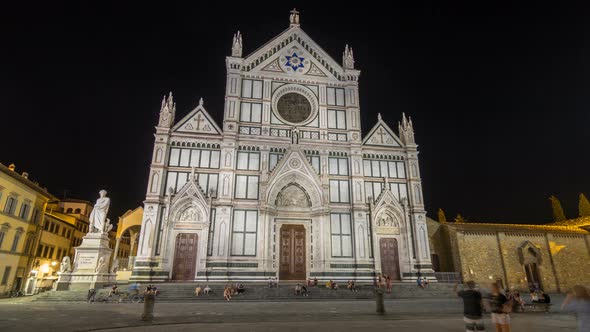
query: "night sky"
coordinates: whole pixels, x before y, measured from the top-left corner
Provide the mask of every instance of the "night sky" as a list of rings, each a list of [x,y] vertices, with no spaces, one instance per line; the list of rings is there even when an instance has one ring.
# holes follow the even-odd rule
[[[222,121],[225,83],[225,56],[230,54],[232,34],[239,29],[243,35],[245,56],[288,27],[289,10],[296,5],[301,12],[301,27],[339,63],[345,43],[353,46],[357,68],[361,70],[360,87],[362,121],[364,134],[373,126],[379,112],[395,132],[402,112],[412,117],[419,146],[423,188],[429,216],[436,219],[436,210],[441,206],[450,218],[459,212],[471,221],[542,223],[552,221],[548,196],[555,193],[561,200],[568,217],[576,217],[578,193],[590,194],[590,79],[590,26],[587,8],[568,1],[569,8],[556,7],[567,2],[552,2],[551,7],[539,7],[540,2],[520,8],[479,3],[450,6],[423,3],[419,8],[396,5],[391,9],[375,5],[351,8],[338,1],[333,7],[323,1],[220,6],[226,2],[190,1],[188,7],[160,4],[70,5],[52,4],[44,8],[27,2],[24,8],[3,8],[0,36],[2,40],[0,86],[0,162],[6,165],[13,163],[56,195],[95,201],[99,189],[107,189],[112,200],[110,216],[115,221],[117,216],[140,205],[145,196],[154,132],[162,96],[172,90],[177,102],[177,120],[185,116],[203,96],[206,108],[220,125]]]

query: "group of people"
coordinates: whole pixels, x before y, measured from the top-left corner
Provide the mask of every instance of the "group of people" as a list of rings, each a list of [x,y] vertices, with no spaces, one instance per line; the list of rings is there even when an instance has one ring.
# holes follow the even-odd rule
[[[312,287],[317,287],[318,285],[318,279],[314,277],[312,280],[311,278],[307,280],[307,286],[309,287],[314,286]]]
[[[211,293],[211,288],[207,284],[203,289],[200,285],[197,285],[196,289],[195,287],[195,294],[198,298],[201,295],[209,295],[210,291]]]
[[[392,287],[392,280],[390,276],[386,274],[378,274],[374,282],[376,288],[385,289],[387,293],[391,293]]]
[[[297,284],[294,289],[294,291],[295,295],[308,296],[309,296],[309,294],[308,289],[306,285]]]
[[[348,289],[353,292],[357,292],[358,291],[358,287],[355,283],[354,281],[350,280],[347,283],[347,289]]]
[[[238,294],[241,294],[245,292],[245,288],[243,284],[241,283],[237,283],[235,284],[225,285],[224,289],[223,294],[225,300],[230,301],[232,297]]]
[[[327,281],[325,285],[326,287],[327,288],[333,290],[338,290],[339,287],[337,283],[331,279]]]
[[[423,289],[424,289],[428,288],[429,284],[429,280],[427,278],[423,278],[419,277],[417,279],[417,285]]]
[[[278,281],[276,277],[269,277],[268,280],[268,288],[278,287]]]
[[[484,297],[480,291],[476,289],[474,281],[467,281],[463,290],[457,292],[457,295],[463,299],[464,307],[464,318],[465,326],[467,331],[484,331],[483,318],[483,311],[484,307],[491,312],[491,319],[497,332],[510,332],[511,328],[511,318],[510,314],[516,306],[524,307],[524,301],[518,291],[508,291],[502,292],[500,286],[496,283],[491,284],[489,294]],[[578,321],[578,331],[587,331],[590,327],[590,294],[584,286],[574,286],[572,291],[567,296],[562,305],[562,309],[576,313]],[[541,290],[537,289],[531,292],[531,302],[550,304],[551,300],[550,296]],[[458,284],[453,288],[456,292]]]

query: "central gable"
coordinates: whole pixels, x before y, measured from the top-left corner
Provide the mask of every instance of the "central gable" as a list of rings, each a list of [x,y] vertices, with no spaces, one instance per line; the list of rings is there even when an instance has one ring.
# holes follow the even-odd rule
[[[390,147],[401,147],[402,145],[401,140],[395,134],[391,129],[382,119],[379,114],[377,124],[372,128],[363,141],[363,145],[383,146]]]
[[[344,70],[333,58],[318,45],[302,30],[297,26],[293,26],[276,37],[248,56],[244,60],[244,71],[249,72],[266,72],[278,74],[300,74],[306,76],[335,79],[340,81],[344,79]]]
[[[198,106],[194,109],[186,116],[175,125],[172,130],[176,132],[187,133],[195,133],[206,134],[221,135],[221,129],[217,125],[203,106],[203,100],[201,99]]]

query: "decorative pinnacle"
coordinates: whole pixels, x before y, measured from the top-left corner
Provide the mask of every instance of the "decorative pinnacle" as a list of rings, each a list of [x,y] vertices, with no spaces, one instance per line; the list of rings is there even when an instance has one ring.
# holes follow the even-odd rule
[[[380,113],[378,113],[378,121],[382,121],[382,117]]]
[[[345,48],[343,55],[343,65],[344,69],[354,69],[354,57],[352,48],[349,48],[348,43],[347,45],[346,43]]]
[[[203,106],[204,101],[202,97],[199,99],[199,106]]]
[[[242,37],[240,31],[236,31],[238,32],[233,35],[232,50],[232,56],[235,57],[242,57]]]

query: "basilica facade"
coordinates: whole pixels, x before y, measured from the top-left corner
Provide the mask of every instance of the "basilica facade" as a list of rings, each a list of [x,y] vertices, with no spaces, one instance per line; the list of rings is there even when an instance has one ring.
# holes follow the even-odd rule
[[[189,281],[266,280],[271,277],[287,280],[304,280],[308,278],[369,281],[377,274],[384,273],[399,281],[414,281],[418,275],[434,279],[431,261],[418,157],[412,122],[403,115],[395,133],[379,116],[373,128],[364,136],[361,131],[359,93],[359,70],[355,69],[353,51],[346,45],[341,63],[337,62],[309,37],[299,26],[299,13],[291,11],[289,28],[246,57],[242,55],[242,37],[239,32],[234,35],[231,53],[226,59],[227,77],[223,123],[219,125],[211,118],[202,100],[185,118],[177,119],[172,93],[163,99],[156,131],[138,250],[131,280],[142,281],[185,280]]]

